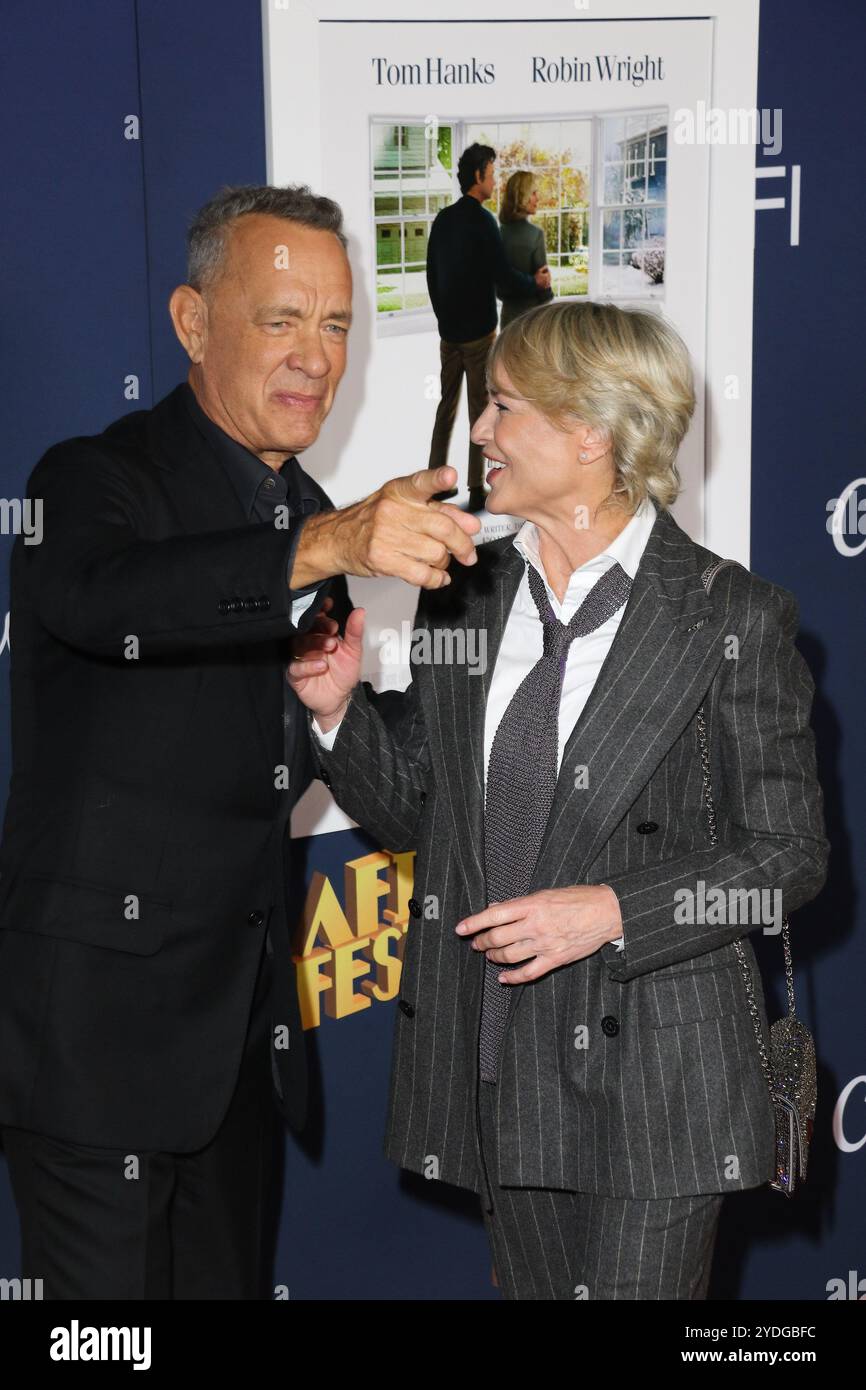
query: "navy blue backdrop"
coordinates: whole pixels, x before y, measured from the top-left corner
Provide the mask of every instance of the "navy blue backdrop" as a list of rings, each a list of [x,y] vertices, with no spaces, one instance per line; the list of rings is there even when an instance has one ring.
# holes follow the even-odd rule
[[[793,940],[801,1011],[816,1033],[819,1056],[819,1108],[810,1179],[793,1203],[767,1191],[750,1192],[725,1205],[711,1298],[827,1299],[829,1280],[866,1281],[864,1202],[866,1055],[862,992],[866,849],[858,830],[866,818],[863,623],[866,558],[841,556],[826,528],[827,502],[866,471],[862,341],[864,186],[856,172],[866,14],[859,0],[762,0],[758,105],[784,111],[783,180],[757,192],[791,199],[793,165],[802,166],[800,242],[790,246],[788,210],[756,212],[751,568],[796,592],[801,604],[801,645],[819,685],[814,717],[833,853],[829,883],[816,903],[795,916]],[[87,6],[7,0],[2,82],[3,294],[2,493],[21,498],[27,475],[47,445],[69,435],[95,432],[126,411],[152,405],[186,374],[165,308],[169,292],[184,276],[183,237],[191,214],[222,184],[266,181],[261,24],[256,0],[88,0]],[[274,1278],[294,1299],[492,1298],[486,1243],[471,1200],[440,1185],[402,1175],[380,1156],[393,1005],[379,1005],[314,1032],[322,1112],[305,1149],[287,1139],[283,1205]],[[379,846],[348,832],[317,839],[307,858],[341,885],[344,861]],[[17,1219],[0,1160],[0,1278],[18,1273]],[[774,1012],[782,1004],[779,940],[756,940]],[[7,671],[0,720],[0,795],[5,796],[9,760]],[[0,614],[7,612],[9,537],[0,536]],[[843,1119],[844,1146],[833,1137],[836,1099],[856,1078]],[[141,118],[140,139],[127,139],[129,116]],[[139,400],[124,395],[129,378],[138,379]]]

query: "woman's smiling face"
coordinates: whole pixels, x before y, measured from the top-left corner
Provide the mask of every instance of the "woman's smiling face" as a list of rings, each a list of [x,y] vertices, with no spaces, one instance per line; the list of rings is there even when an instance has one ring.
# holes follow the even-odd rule
[[[490,386],[488,405],[472,427],[471,437],[492,465],[486,479],[491,488],[486,500],[486,511],[533,519],[537,516],[572,510],[574,498],[582,484],[579,454],[590,431],[585,423],[574,421],[566,428],[558,428],[528,400],[518,394],[504,368],[499,365]]]

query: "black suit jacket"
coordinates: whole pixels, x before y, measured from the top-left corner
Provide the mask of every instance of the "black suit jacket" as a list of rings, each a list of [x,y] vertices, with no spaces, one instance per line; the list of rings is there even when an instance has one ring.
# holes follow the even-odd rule
[[[180,386],[151,410],[125,415],[100,435],[66,441],[48,451],[32,474],[27,494],[43,503],[43,543],[13,547],[11,604],[13,773],[0,853],[0,1121],[78,1143],[191,1152],[213,1138],[234,1090],[266,930],[275,948],[274,1022],[289,1025],[289,1047],[275,1051],[286,1119],[298,1130],[306,1110],[306,1063],[287,929],[299,903],[287,880],[286,821],[313,774],[304,720],[289,725],[288,789],[284,788],[283,674],[293,628],[286,568],[303,523],[281,530],[248,522],[232,484],[190,417]],[[330,591],[343,618],[349,600],[343,579],[326,581],[298,625],[306,631]],[[302,486],[330,508],[328,496],[304,473]]]

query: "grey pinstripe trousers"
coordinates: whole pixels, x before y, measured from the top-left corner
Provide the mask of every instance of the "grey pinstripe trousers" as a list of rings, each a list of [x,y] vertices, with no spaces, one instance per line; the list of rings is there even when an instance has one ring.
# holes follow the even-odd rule
[[[493,1085],[479,1085],[478,1122],[483,1171],[481,1206],[499,1285],[506,1300],[705,1300],[724,1194],[699,1194],[680,1198],[636,1199],[551,1189],[500,1187],[489,1176],[497,1171]]]

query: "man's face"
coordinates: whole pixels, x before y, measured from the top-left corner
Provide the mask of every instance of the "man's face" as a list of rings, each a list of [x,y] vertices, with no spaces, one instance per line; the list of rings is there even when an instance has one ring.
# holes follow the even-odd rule
[[[301,452],[316,440],[346,366],[348,328],[351,317],[352,280],[348,259],[336,235],[269,215],[247,214],[230,225],[224,262],[212,287],[205,289],[197,305],[186,295],[187,310],[197,328],[184,343],[193,360],[189,381],[206,413],[228,433],[269,464],[278,466],[287,455]]]

